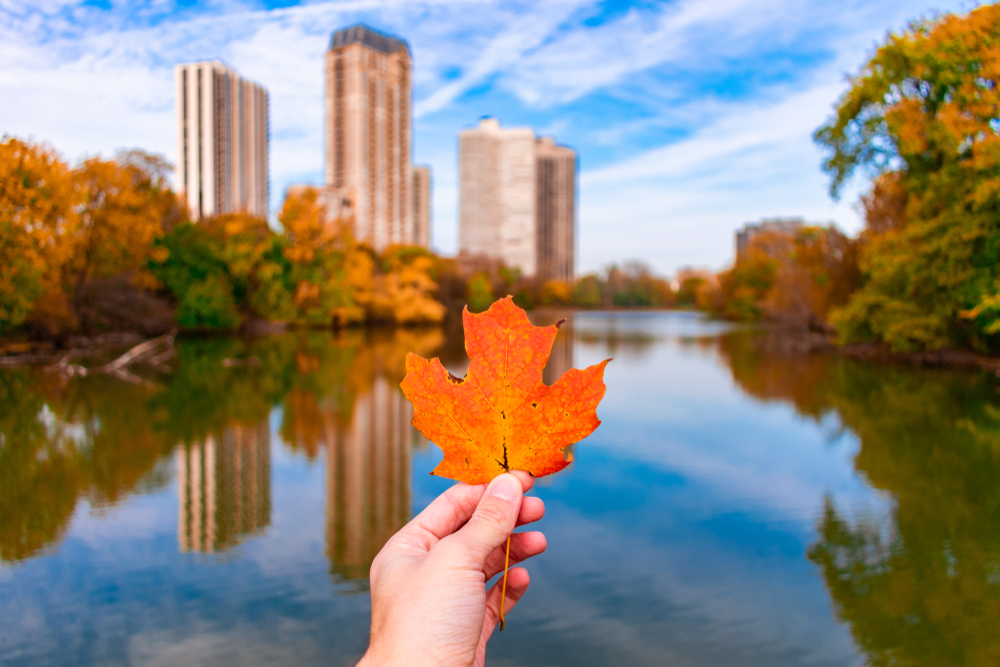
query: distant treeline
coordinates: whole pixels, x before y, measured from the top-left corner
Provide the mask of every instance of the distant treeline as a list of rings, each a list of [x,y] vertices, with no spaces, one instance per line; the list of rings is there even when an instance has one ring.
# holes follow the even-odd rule
[[[298,190],[286,197],[278,217],[279,230],[271,229],[266,220],[238,213],[192,223],[181,200],[167,185],[169,166],[163,158],[136,150],[121,152],[113,160],[89,159],[72,168],[49,146],[8,137],[0,140],[0,335],[52,339],[76,333],[131,331],[152,334],[178,325],[189,329],[235,329],[249,321],[275,321],[308,326],[345,326],[365,322],[410,323],[438,322],[467,304],[475,311],[485,310],[495,298],[513,293],[521,306],[668,306],[677,301],[668,283],[639,264],[610,268],[604,276],[588,275],[575,284],[522,278],[517,271],[481,258],[443,258],[419,247],[393,246],[380,253],[352,238],[348,222],[330,222],[315,189]]]
[[[824,166],[832,179],[831,193],[837,195],[847,178],[859,170],[873,178],[870,192],[861,200],[867,226],[857,239],[848,238],[834,228],[806,228],[795,234],[763,233],[756,236],[732,268],[702,282],[697,291],[699,307],[733,320],[784,319],[833,327],[843,343],[882,343],[899,352],[959,347],[989,354],[1000,351],[1000,5],[989,5],[963,16],[949,15],[913,24],[906,32],[890,36],[860,72],[838,104],[835,116],[815,133],[815,139],[829,154]]]

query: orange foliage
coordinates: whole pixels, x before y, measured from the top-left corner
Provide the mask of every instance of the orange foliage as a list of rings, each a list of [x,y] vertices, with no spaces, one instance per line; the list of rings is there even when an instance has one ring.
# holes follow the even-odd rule
[[[70,171],[51,148],[41,145],[32,145],[14,138],[5,138],[0,143],[0,332],[21,325],[26,319],[39,296],[48,291],[50,303],[56,301],[61,290],[55,271],[66,261],[68,246],[65,239],[75,226],[74,189]]]
[[[799,231],[791,241],[788,255],[777,264],[772,287],[760,304],[763,311],[772,317],[819,323],[825,323],[832,309],[845,303],[857,288],[860,280],[857,256],[857,244],[835,228],[808,227]]]
[[[905,224],[905,212],[907,200],[907,194],[898,172],[888,172],[876,178],[871,191],[862,197],[862,202],[866,223],[867,231],[872,234],[881,234],[889,231],[903,228]]]
[[[494,303],[486,312],[476,316],[466,310],[463,315],[470,366],[465,379],[454,378],[436,358],[429,361],[411,353],[407,357],[407,374],[401,385],[405,395],[414,405],[413,425],[444,450],[444,459],[432,473],[472,484],[487,483],[497,475],[510,470],[525,470],[537,477],[559,472],[569,464],[564,448],[588,436],[600,423],[595,411],[606,390],[602,375],[609,359],[583,370],[570,369],[553,386],[545,386],[541,375],[559,327],[535,327],[522,310],[508,297]]]
[[[152,289],[158,282],[145,268],[146,260],[153,254],[153,259],[165,259],[165,249],[153,250],[153,242],[163,234],[163,223],[176,204],[176,200],[168,188],[162,175],[149,173],[136,164],[126,164],[94,158],[84,162],[75,172],[74,177],[81,199],[78,224],[73,235],[72,252],[64,270],[68,284],[77,290],[86,280],[132,272],[135,285]]]

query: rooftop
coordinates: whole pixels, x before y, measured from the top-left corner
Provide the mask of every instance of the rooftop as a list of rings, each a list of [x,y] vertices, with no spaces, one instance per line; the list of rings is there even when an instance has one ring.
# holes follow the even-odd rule
[[[383,53],[390,54],[403,50],[409,51],[408,43],[404,40],[375,30],[363,24],[357,24],[333,33],[330,44],[330,50],[358,43]]]

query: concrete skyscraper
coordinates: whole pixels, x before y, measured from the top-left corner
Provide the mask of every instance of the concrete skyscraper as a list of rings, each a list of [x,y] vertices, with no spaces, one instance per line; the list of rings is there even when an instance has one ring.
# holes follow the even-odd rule
[[[484,118],[477,127],[461,131],[459,140],[460,202],[460,252],[499,259],[508,266],[519,268],[524,275],[545,279],[574,280],[574,264],[576,179],[576,155],[572,149],[556,145],[551,138],[537,139],[531,128],[501,128],[496,118]]]
[[[541,278],[573,282],[575,272],[576,152],[569,148],[555,144],[552,138],[544,137],[536,142],[535,158],[536,224],[536,261],[537,273]]]
[[[362,24],[334,32],[326,58],[325,78],[326,94],[326,186],[350,201],[354,219],[354,232],[357,239],[368,242],[378,251],[397,243],[414,244],[420,242],[414,223],[414,207],[412,199],[413,179],[411,159],[411,60],[408,44],[403,40],[380,33]]]
[[[268,215],[269,146],[268,113],[268,94],[262,87],[237,75],[234,71],[217,61],[207,61],[175,66],[178,153],[176,173],[178,186],[194,219],[230,213],[244,212],[263,217]]]

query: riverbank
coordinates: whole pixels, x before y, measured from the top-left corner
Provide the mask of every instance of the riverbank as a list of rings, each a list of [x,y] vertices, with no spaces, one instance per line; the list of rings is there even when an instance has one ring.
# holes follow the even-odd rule
[[[970,351],[947,349],[908,353],[893,352],[885,343],[867,343],[843,345],[836,344],[836,333],[825,327],[800,324],[795,325],[784,322],[770,322],[762,325],[763,335],[756,344],[762,350],[792,354],[806,354],[824,352],[833,353],[860,361],[894,364],[903,364],[929,368],[944,367],[988,370],[1000,374],[1000,358],[980,355]]]
[[[984,356],[968,351],[950,349],[909,353],[893,352],[888,345],[877,343],[837,345],[835,332],[822,322],[806,323],[782,321],[770,321],[758,325],[762,334],[755,346],[762,351],[792,355],[796,354],[833,353],[860,361],[928,367],[944,367],[988,370],[1000,374],[1000,358]],[[133,332],[72,336],[62,341],[0,341],[0,368],[7,367],[55,365],[70,359],[97,359],[154,338]],[[297,329],[326,329],[330,327],[313,327],[253,319],[237,329],[229,330],[184,329],[179,334],[185,336],[210,335],[236,335],[253,338],[278,334]],[[529,317],[538,325],[553,323],[576,313],[597,312],[592,310],[568,307],[543,307],[529,311]],[[653,308],[610,308],[607,312],[661,312],[678,310],[693,312],[689,309]],[[383,322],[372,322],[349,327],[361,329],[394,329],[402,326]],[[442,324],[448,328],[449,321]]]

